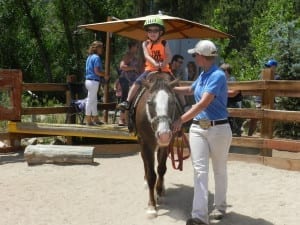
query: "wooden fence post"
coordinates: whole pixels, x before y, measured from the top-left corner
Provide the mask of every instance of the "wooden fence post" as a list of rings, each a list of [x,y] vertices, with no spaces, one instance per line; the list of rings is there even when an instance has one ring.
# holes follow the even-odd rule
[[[267,82],[265,82],[264,86],[264,90],[262,96],[262,106],[261,104],[262,109],[274,109],[274,91],[270,90],[267,84]],[[261,131],[261,137],[264,138],[269,138],[269,139],[273,138],[273,119],[269,119],[264,117],[262,118]],[[269,68],[267,68],[262,71],[262,79],[268,81],[266,80],[270,80],[274,79],[274,72]],[[272,149],[268,149],[264,148],[262,149],[261,150],[261,155],[266,156],[272,156]]]
[[[77,80],[75,75],[67,75],[67,79],[68,89],[66,92],[66,102],[67,106],[70,106],[73,99],[74,100],[76,98],[75,93],[72,93],[71,89],[71,85],[76,83]],[[66,123],[75,124],[76,122],[76,115],[71,113],[67,112],[66,117]],[[70,114],[72,115],[69,115]]]
[[[22,71],[14,69],[0,69],[0,95],[1,99],[0,104],[0,120],[17,121],[21,121],[21,98],[23,90],[22,87]],[[15,149],[19,149],[21,144],[21,138],[17,135],[9,135],[9,145]]]
[[[0,120],[8,120],[17,121],[21,120],[21,106],[22,84],[22,71],[20,70],[8,69],[0,69],[0,92],[1,96],[0,109]]]

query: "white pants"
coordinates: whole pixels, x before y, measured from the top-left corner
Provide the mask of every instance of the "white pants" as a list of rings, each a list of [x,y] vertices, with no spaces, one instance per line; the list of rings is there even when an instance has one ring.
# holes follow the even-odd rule
[[[97,104],[97,95],[99,87],[99,82],[90,80],[86,80],[85,82],[85,86],[88,91],[86,106],[85,110],[85,114],[88,116],[96,116],[98,115]]]
[[[214,206],[220,210],[226,211],[227,174],[227,162],[228,154],[232,138],[232,132],[229,123],[226,124],[218,125],[211,127],[207,130],[203,129],[198,125],[194,124],[191,125],[189,135],[189,139],[191,151],[191,157],[194,170],[194,193],[192,213],[192,218],[198,218],[208,224],[209,217],[208,214],[208,184],[209,162],[209,157],[211,157],[214,174],[215,186]]]

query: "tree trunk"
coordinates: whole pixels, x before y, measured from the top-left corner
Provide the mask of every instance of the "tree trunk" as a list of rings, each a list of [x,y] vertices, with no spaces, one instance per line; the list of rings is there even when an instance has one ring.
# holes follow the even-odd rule
[[[24,154],[25,159],[29,165],[34,165],[47,163],[62,164],[92,164],[94,155],[94,147],[80,146],[53,145],[30,145],[26,147]]]
[[[53,79],[51,70],[49,57],[45,46],[42,40],[42,37],[40,28],[37,24],[31,13],[31,10],[29,4],[28,6],[28,2],[23,0],[24,1],[20,2],[22,5],[23,10],[24,10],[29,22],[31,32],[32,32],[35,39],[39,48],[40,57],[45,69],[46,75],[47,73],[48,82],[52,83]]]

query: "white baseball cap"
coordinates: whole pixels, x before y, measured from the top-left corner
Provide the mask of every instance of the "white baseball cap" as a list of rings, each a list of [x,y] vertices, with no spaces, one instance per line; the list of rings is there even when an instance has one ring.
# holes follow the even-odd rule
[[[208,40],[200,40],[195,46],[193,49],[189,49],[187,52],[190,54],[194,54],[197,53],[204,56],[218,56],[217,49],[214,43]]]

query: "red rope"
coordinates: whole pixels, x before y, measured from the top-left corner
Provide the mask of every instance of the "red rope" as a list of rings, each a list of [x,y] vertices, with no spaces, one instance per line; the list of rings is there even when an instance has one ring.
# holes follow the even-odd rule
[[[190,148],[188,140],[184,132],[182,130],[178,132],[177,132],[174,137],[169,146],[168,152],[171,159],[173,168],[182,171],[183,167],[183,160],[187,159],[190,155]],[[183,153],[185,146],[188,150],[188,153],[185,157]],[[176,152],[177,158],[175,158],[175,147],[177,151]],[[175,141],[176,143],[176,148],[174,145]],[[180,138],[181,136],[181,140],[180,142]]]

